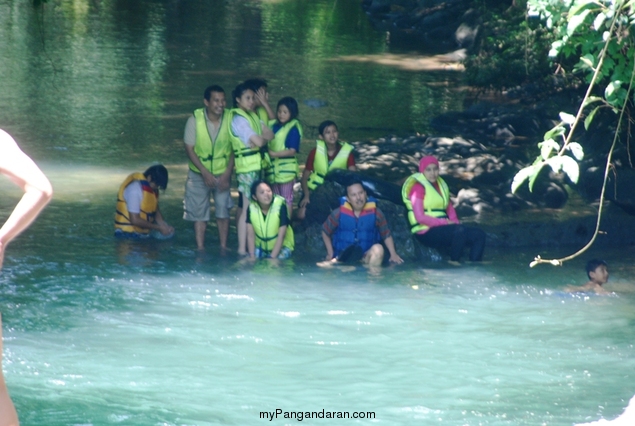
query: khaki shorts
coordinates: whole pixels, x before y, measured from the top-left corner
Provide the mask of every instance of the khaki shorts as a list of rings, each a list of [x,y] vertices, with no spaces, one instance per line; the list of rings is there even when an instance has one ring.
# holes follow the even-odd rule
[[[185,186],[184,209],[183,219],[190,221],[204,221],[206,222],[210,220],[210,208],[211,206],[210,199],[213,195],[215,210],[215,217],[218,219],[229,219],[229,212],[233,206],[233,202],[230,195],[230,190],[220,191],[208,187],[205,183],[201,174],[188,170],[188,174]]]

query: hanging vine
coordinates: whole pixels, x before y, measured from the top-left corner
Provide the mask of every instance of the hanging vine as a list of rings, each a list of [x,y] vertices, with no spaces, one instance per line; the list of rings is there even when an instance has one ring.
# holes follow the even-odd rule
[[[591,105],[596,105],[584,119],[584,126],[587,131],[599,108],[609,108],[619,116],[612,144],[607,158],[595,231],[589,242],[574,254],[558,259],[542,259],[539,255],[530,263],[530,267],[543,263],[561,265],[586,251],[593,243],[599,233],[607,181],[612,158],[624,117],[629,117],[628,106],[632,101],[632,87],[635,74],[635,45],[631,31],[635,20],[634,0],[580,0],[568,1],[528,0],[529,15],[543,17],[547,27],[557,34],[549,55],[556,60],[559,56],[568,57],[578,55],[579,61],[573,68],[573,72],[582,72],[588,75],[588,88],[575,116],[565,112],[559,112],[560,122],[546,133],[538,146],[540,152],[533,164],[520,170],[514,178],[511,187],[513,193],[527,181],[531,192],[538,174],[547,165],[556,173],[564,172],[573,183],[577,183],[579,176],[579,162],[585,157],[582,146],[573,140],[576,128],[585,115],[584,110]],[[604,85],[604,97],[593,96],[599,85]]]

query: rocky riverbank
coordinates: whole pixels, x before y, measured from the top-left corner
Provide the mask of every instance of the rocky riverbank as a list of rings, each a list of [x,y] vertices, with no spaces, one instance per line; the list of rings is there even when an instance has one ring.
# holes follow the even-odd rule
[[[479,225],[488,233],[488,247],[583,247],[594,233],[607,153],[610,142],[612,117],[597,115],[593,126],[576,139],[584,146],[586,157],[580,164],[580,181],[574,184],[562,174],[555,174],[547,167],[543,169],[530,193],[526,184],[515,193],[511,194],[511,183],[517,172],[532,163],[538,153],[537,143],[543,140],[544,133],[553,127],[560,111],[575,112],[580,104],[580,93],[559,88],[557,80],[547,97],[543,89],[531,84],[500,95],[499,102],[476,102],[461,112],[451,112],[430,118],[434,135],[414,135],[407,137],[386,136],[379,139],[353,142],[360,175],[383,181],[379,206],[386,215],[400,253],[405,258],[433,261],[442,258],[436,251],[422,248],[411,238],[403,204],[399,202],[401,185],[409,175],[417,171],[420,157],[434,154],[440,161],[441,174],[449,185],[457,212],[463,223]],[[362,5],[375,29],[386,32],[386,42],[438,53],[458,66],[475,45],[482,21],[469,0],[362,0]],[[608,182],[605,208],[596,245],[631,246],[635,244],[635,218],[628,213],[635,213],[635,172],[631,171],[628,147],[619,146],[614,155],[614,168]],[[295,247],[315,257],[323,254],[320,226],[332,209],[336,208],[343,189],[335,175],[312,195],[305,222],[301,223]]]
[[[432,125],[439,133],[433,136],[417,135],[406,137],[387,136],[379,139],[354,142],[357,163],[361,174],[382,182],[379,206],[386,215],[397,245],[405,258],[431,261],[440,259],[439,253],[420,247],[411,239],[403,205],[399,202],[401,185],[408,176],[417,171],[420,158],[425,155],[435,155],[440,161],[441,173],[454,195],[452,200],[463,223],[479,225],[488,233],[488,247],[521,247],[530,246],[548,248],[567,246],[582,247],[592,236],[596,225],[597,201],[600,191],[598,170],[605,158],[586,159],[581,165],[581,181],[576,185],[545,168],[536,182],[533,193],[524,187],[515,194],[511,194],[511,183],[515,174],[533,161],[537,152],[536,144],[553,124],[550,117],[557,116],[558,106],[553,99],[532,104],[512,103],[504,104],[478,103],[462,112],[453,112],[433,118]],[[330,179],[312,195],[312,202],[307,211],[307,219],[297,233],[297,248],[316,256],[323,254],[320,226],[332,209],[336,208],[343,189],[336,175]],[[597,245],[628,246],[635,244],[635,218],[614,203],[607,203]],[[618,182],[612,181],[611,194],[617,194]],[[624,178],[620,185],[625,187]]]

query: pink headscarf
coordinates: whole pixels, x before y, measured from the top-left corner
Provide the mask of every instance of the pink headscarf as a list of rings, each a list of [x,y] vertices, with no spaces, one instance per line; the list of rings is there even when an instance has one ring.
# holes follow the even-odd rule
[[[435,164],[439,167],[439,163],[437,159],[433,156],[424,156],[420,161],[419,168],[419,172],[423,173],[427,166],[431,164]]]

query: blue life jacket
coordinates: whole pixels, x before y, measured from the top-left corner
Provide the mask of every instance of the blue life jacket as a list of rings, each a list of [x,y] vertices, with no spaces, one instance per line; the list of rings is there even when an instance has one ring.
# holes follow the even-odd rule
[[[359,245],[362,249],[364,253],[368,250],[375,244],[381,241],[379,231],[376,226],[376,199],[370,196],[358,218],[356,217],[351,206],[345,197],[340,198],[340,215],[338,227],[333,237],[334,256],[338,256],[343,250],[352,245]]]

